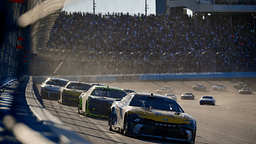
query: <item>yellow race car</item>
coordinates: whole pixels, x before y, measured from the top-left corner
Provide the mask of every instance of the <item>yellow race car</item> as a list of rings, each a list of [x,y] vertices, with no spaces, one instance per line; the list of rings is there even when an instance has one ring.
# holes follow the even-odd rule
[[[81,93],[84,92],[88,92],[86,91],[92,87],[92,85],[91,84],[83,82],[75,81],[71,81],[67,83],[66,86],[60,89],[60,94],[58,100],[58,102],[63,104],[66,105],[70,105],[77,106],[78,102],[78,99]]]
[[[109,112],[109,118],[108,122],[109,130],[116,130],[121,132],[125,135],[138,136],[144,136],[148,137],[161,138],[169,140],[177,140],[185,142],[194,143],[195,141],[197,124],[195,119],[189,115],[185,113],[178,103],[170,98],[162,95],[146,93],[131,93],[126,96],[120,101],[115,101],[112,105]]]

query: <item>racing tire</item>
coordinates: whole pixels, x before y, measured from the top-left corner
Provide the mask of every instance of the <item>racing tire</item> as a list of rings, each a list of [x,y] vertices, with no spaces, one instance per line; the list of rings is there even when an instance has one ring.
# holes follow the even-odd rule
[[[200,101],[200,105],[204,105],[201,103]]]
[[[61,104],[65,105],[65,97],[62,97]]]
[[[191,143],[192,144],[194,144],[195,143],[196,133],[197,128],[195,126],[195,131],[193,135],[193,139]]]
[[[114,114],[113,114],[111,110],[109,114],[108,127],[109,131],[113,131],[112,125],[113,121]]]
[[[88,104],[87,100],[85,106],[85,111],[84,115],[87,116],[89,116],[89,109],[88,111],[89,107],[87,110]]]
[[[129,129],[130,129],[128,117],[126,114],[124,121],[123,130],[123,134],[127,136],[129,135]]]
[[[79,103],[78,106],[78,114],[82,114],[80,112]]]

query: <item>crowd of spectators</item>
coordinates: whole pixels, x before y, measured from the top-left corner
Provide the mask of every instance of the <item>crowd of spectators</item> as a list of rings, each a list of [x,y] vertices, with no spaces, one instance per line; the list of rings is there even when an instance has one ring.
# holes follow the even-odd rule
[[[156,15],[145,16],[140,14],[132,16],[127,14],[117,13],[119,14],[95,15],[87,13],[68,13],[63,11],[57,19],[52,29],[46,48],[60,49],[72,53],[72,51],[81,51],[81,54],[69,59],[65,54],[65,63],[62,67],[70,68],[74,73],[74,68],[82,74],[95,74],[95,71],[102,71],[98,74],[117,73],[127,73],[176,72],[199,72],[230,71],[234,72],[245,71],[254,71],[256,66],[256,37],[252,24],[252,16],[235,14],[232,19],[232,26],[230,23],[230,17],[223,15],[212,15],[208,18],[209,22],[206,22],[206,19],[198,18],[195,25],[194,19],[186,15],[181,16],[173,15]],[[55,56],[54,60],[46,59],[51,62],[52,67],[56,68],[60,62]],[[59,57],[64,57],[64,55],[59,55]]]

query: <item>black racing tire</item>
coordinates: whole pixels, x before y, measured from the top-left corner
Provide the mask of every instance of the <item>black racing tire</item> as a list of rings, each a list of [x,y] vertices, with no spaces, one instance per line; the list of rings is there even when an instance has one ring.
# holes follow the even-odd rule
[[[80,112],[79,103],[78,106],[78,114],[82,114]]]
[[[65,97],[62,96],[61,104],[65,105]]]
[[[197,127],[195,127],[195,129],[192,140],[192,144],[196,143],[195,142],[196,134]]]
[[[87,105],[87,100],[85,106],[85,111],[84,115],[87,116],[88,116],[87,107],[88,103]]]
[[[200,105],[204,105],[201,103],[200,101]]]
[[[129,131],[130,127],[128,117],[128,115],[126,115],[124,119],[123,130],[123,134],[127,136],[129,135]]]
[[[112,111],[109,112],[108,126],[109,131],[113,131],[112,125],[114,114],[113,115]]]

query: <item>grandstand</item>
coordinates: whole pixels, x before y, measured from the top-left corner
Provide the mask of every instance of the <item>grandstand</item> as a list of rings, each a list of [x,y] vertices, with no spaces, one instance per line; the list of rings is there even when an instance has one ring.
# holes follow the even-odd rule
[[[165,73],[188,72],[217,72],[221,71],[225,72],[255,71],[255,0],[229,0],[225,1],[217,0],[178,0],[167,0],[158,6],[162,8],[165,4],[165,14],[159,14],[147,16],[140,14],[133,16],[121,13],[112,15],[107,15],[84,13],[79,12],[71,14],[63,11],[52,14],[38,21],[26,30],[22,29],[24,37],[29,41],[23,42],[15,42],[10,45],[14,46],[27,44],[25,47],[29,58],[18,55],[20,64],[11,64],[17,66],[12,70],[21,69],[33,75],[70,75],[68,74],[81,75],[118,74]],[[185,12],[186,8],[191,9],[194,14],[192,17],[187,16]],[[28,1],[28,9],[36,3]],[[3,63],[3,58],[1,58],[1,66],[5,67],[8,62]],[[25,34],[31,32],[31,39]],[[6,51],[0,51],[4,54]],[[4,81],[4,75],[1,80]],[[29,68],[25,67],[29,64]]]
[[[230,72],[255,71],[255,18],[255,2],[248,1],[248,3],[237,1],[230,1],[231,3],[220,1],[200,1],[180,0],[178,1],[166,0],[166,14],[145,16],[139,14],[133,16],[121,13],[113,15],[95,15],[88,13],[77,12],[72,14],[62,11],[56,20],[45,47],[39,47],[40,54],[33,61],[31,68],[32,74],[36,75],[49,74],[68,75],[72,74],[77,75],[120,74],[162,73],[191,72]],[[184,7],[193,10],[194,16],[189,18],[184,12]]]

